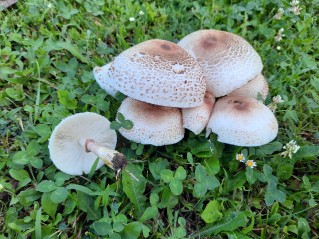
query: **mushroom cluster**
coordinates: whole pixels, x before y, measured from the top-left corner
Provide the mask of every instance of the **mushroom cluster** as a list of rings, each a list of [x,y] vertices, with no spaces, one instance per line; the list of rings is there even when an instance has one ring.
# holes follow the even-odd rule
[[[122,103],[118,111],[127,119],[133,121],[133,128],[129,130],[121,128],[119,132],[127,139],[140,143],[158,146],[177,143],[184,137],[185,128],[196,134],[201,133],[206,127],[206,137],[212,132],[218,135],[218,141],[239,146],[257,146],[265,144],[273,140],[278,132],[278,123],[272,111],[257,99],[259,95],[262,99],[266,99],[268,92],[268,84],[262,73],[263,65],[260,56],[248,42],[239,36],[228,32],[216,30],[199,30],[188,35],[176,44],[168,41],[157,39],[145,41],[126,50],[114,58],[112,62],[100,67],[94,67],[93,74],[98,84],[109,94],[113,96],[118,91],[128,96]]]

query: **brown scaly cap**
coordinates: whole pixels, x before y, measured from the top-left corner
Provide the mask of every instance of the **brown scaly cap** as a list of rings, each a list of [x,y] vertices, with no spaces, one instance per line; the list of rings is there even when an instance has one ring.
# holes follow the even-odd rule
[[[263,65],[260,57],[258,54],[250,44],[240,36],[227,32],[215,30],[199,30],[184,37],[178,44],[191,54],[195,58],[196,58],[204,71],[204,75],[207,81],[207,90],[214,93],[215,96],[218,97],[226,95],[235,89],[245,85],[250,80],[257,76],[262,71]]]
[[[264,101],[267,97],[269,90],[268,82],[266,81],[265,77],[261,74],[258,75],[258,76],[251,80],[245,85],[231,92],[229,95],[240,96],[257,99],[259,93]]]
[[[218,135],[218,141],[229,144],[241,146],[258,146],[269,143],[271,141],[277,136],[278,130],[278,123],[274,115],[269,108],[255,99],[238,96],[227,96],[218,100],[215,105],[207,126],[207,135],[209,135],[211,131]]]
[[[120,127],[119,132],[126,138],[133,141],[144,144],[151,144],[157,146],[167,145],[176,143],[181,140],[184,136],[184,129],[182,125],[182,118],[180,109],[176,108],[160,106],[138,101],[128,97],[122,103],[118,111],[124,115],[125,119],[133,121],[133,128],[129,130],[121,128]]]
[[[108,80],[110,85],[129,97],[152,104],[156,104],[164,106],[185,108],[198,106],[202,104],[206,88],[206,80],[204,79],[203,72],[197,61],[181,47],[169,41],[155,39],[143,42],[130,48],[123,52],[113,60],[110,68],[112,77]]]
[[[203,104],[197,107],[189,108],[183,108],[182,110],[183,122],[183,127],[190,130],[197,135],[202,132],[202,130],[206,127],[211,114],[214,106],[215,101],[215,97],[210,93],[206,91]]]

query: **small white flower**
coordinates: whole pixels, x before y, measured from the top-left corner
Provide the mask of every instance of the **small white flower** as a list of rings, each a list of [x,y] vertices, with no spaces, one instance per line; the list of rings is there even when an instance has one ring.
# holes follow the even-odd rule
[[[272,100],[274,103],[279,104],[284,102],[284,101],[280,95],[278,95],[274,97],[273,96]]]
[[[300,11],[303,9],[298,6],[293,6],[290,10],[292,11],[294,15],[300,15]]]
[[[278,11],[274,16],[275,19],[280,20],[281,19],[283,14],[284,14],[284,9],[283,8],[279,8]]]
[[[236,154],[236,160],[237,160],[244,163],[246,160],[246,159],[242,153],[238,154]]]
[[[257,166],[257,163],[253,160],[247,160],[245,164],[246,164],[247,167],[253,168]]]
[[[51,7],[52,9],[52,3],[48,3],[47,7],[50,9]]]
[[[284,38],[282,37],[286,35],[282,34],[284,30],[282,27],[277,33],[277,35],[275,37],[275,41],[279,41],[278,42],[282,40]]]
[[[296,6],[299,5],[299,1],[298,0],[294,0],[290,2],[291,7],[292,6]]]
[[[4,188],[4,187],[1,183],[0,186],[0,193]]]
[[[134,22],[135,20],[135,18],[134,17],[130,17],[129,20],[129,21]]]
[[[276,48],[278,51],[282,49],[280,48],[282,47],[278,46]]]
[[[300,148],[300,146],[296,144],[296,141],[292,140],[284,146],[283,145],[283,149],[285,149],[285,151],[281,153],[281,156],[284,157],[289,156],[287,157],[292,158],[292,154],[295,154]]]
[[[145,12],[141,11],[140,10],[139,15],[143,16],[145,14],[143,13]]]

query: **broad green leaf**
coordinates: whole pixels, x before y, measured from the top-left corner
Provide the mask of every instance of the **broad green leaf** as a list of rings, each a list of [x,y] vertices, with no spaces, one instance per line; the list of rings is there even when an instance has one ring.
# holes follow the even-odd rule
[[[180,195],[183,191],[183,185],[181,181],[175,178],[174,178],[170,181],[169,186],[171,190],[174,195]]]
[[[41,221],[42,213],[42,209],[41,207],[37,210],[36,214],[35,225],[35,239],[42,239],[42,232]]]
[[[26,149],[26,153],[29,154],[27,155],[32,157],[36,156],[40,153],[41,149],[41,147],[39,143],[34,140],[32,140],[28,145]]]
[[[41,204],[44,212],[51,216],[53,218],[55,218],[55,216],[57,209],[58,204],[54,203],[50,198],[50,193],[43,193],[41,200]]]
[[[270,155],[275,152],[281,150],[283,145],[279,142],[277,141],[275,141],[268,144],[261,146],[258,149],[257,147],[256,154],[257,156],[262,157],[269,155]]]
[[[161,177],[164,182],[169,183],[172,179],[173,181],[174,175],[173,171],[169,170],[170,169],[166,169],[164,170],[160,173]]]
[[[158,214],[158,208],[155,206],[150,207],[146,208],[146,209],[143,213],[139,220],[140,222],[144,222],[149,220],[153,218],[156,218]]]
[[[206,183],[205,184],[208,190],[212,190],[216,188],[220,185],[220,182],[218,180],[215,176],[207,176],[206,180],[202,183]]]
[[[127,172],[123,172],[123,191],[134,205],[136,208],[138,214],[141,214],[144,210],[145,204],[146,202],[146,198],[143,194],[146,188],[146,180],[142,174],[142,169],[136,165],[131,164],[126,167],[126,168],[129,172],[134,174],[138,179],[139,181],[136,180],[131,177]]]
[[[169,164],[167,160],[159,158],[159,160],[153,163],[150,163],[149,165],[149,169],[151,173],[155,180],[160,180],[161,176],[161,172],[165,170],[168,166]]]
[[[207,188],[205,184],[203,183],[196,183],[194,186],[194,188],[193,195],[198,198],[202,198],[206,193],[207,192]]]
[[[96,221],[93,223],[93,227],[96,233],[101,236],[106,236],[112,233],[113,232],[111,224],[108,222],[99,221]]]
[[[199,164],[196,166],[195,173],[195,178],[198,182],[202,182],[206,180],[207,174],[204,168],[201,164]]]
[[[125,224],[124,230],[120,233],[122,237],[122,239],[136,239],[140,238],[140,235],[142,230],[143,224],[139,222],[132,222],[126,225]]]
[[[110,128],[114,130],[117,130],[121,128],[122,126],[122,124],[116,121],[112,121],[110,125]]]
[[[187,175],[186,174],[186,170],[181,166],[179,166],[175,172],[174,177],[175,178],[179,180],[183,180],[185,179]]]
[[[198,233],[194,234],[192,238],[199,237],[207,236],[213,234],[217,234],[221,232],[230,232],[236,230],[237,228],[245,226],[246,224],[247,219],[244,212],[240,212],[236,213],[234,212],[230,212],[234,209],[231,209],[231,211],[229,211],[224,216],[222,220],[216,224],[210,225],[206,227]]]
[[[80,191],[77,191],[78,207],[83,211],[87,213],[87,220],[99,220],[101,217],[101,212],[98,210],[94,210],[94,204],[93,197]]]
[[[73,110],[77,108],[77,100],[75,99],[71,99],[70,96],[69,92],[65,90],[59,90],[58,92],[58,96],[60,103],[66,107],[68,109]]]
[[[299,150],[297,151],[295,155],[293,155],[293,158],[295,161],[303,159],[313,159],[313,160],[317,159],[317,158],[319,154],[319,146],[312,146],[309,145],[305,146],[301,146]]]
[[[283,163],[281,164],[279,164],[277,168],[277,177],[280,179],[285,180],[289,179],[292,175],[294,166],[292,165],[294,164]]]
[[[58,188],[57,187],[53,181],[45,180],[41,182],[36,186],[36,190],[42,192],[49,192],[53,191]]]
[[[22,169],[10,169],[9,172],[10,176],[20,182],[26,179],[29,179],[30,177],[27,171]]]
[[[61,203],[63,202],[67,199],[68,195],[68,192],[66,188],[62,187],[58,187],[58,188],[54,190],[51,194],[50,198],[53,202],[59,204],[57,203]]]
[[[247,182],[251,185],[255,183],[257,180],[258,179],[254,169],[250,168],[251,167],[246,167],[246,169],[245,173]]]
[[[213,157],[211,158],[205,159],[203,163],[203,167],[204,166],[206,170],[209,175],[213,175],[217,174],[220,170],[220,163],[218,159]]]
[[[223,216],[221,212],[220,213],[221,208],[220,204],[217,200],[213,200],[208,203],[205,208],[201,215],[201,218],[207,223],[213,223],[218,220]]]
[[[20,151],[16,153],[15,153],[12,158],[13,162],[17,164],[24,165],[28,163],[30,159],[30,158],[26,153],[25,151]]]

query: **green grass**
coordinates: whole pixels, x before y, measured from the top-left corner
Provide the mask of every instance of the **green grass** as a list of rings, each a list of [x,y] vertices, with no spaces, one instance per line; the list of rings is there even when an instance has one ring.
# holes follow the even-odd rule
[[[318,174],[319,136],[319,76],[318,72],[319,50],[318,0],[300,2],[301,12],[297,17],[290,10],[290,1],[265,0],[255,1],[158,1],[82,0],[67,1],[25,0],[0,13],[0,185],[0,238],[179,238],[319,238],[319,178]],[[250,42],[261,56],[264,64],[263,73],[270,84],[270,94],[265,103],[270,103],[273,96],[281,95],[285,102],[277,106],[276,115],[280,126],[278,136],[274,142],[264,146],[251,148],[230,146],[218,143],[212,134],[209,143],[202,132],[198,137],[188,131],[183,140],[174,146],[157,147],[133,143],[119,136],[118,150],[124,153],[128,158],[142,160],[143,163],[130,164],[127,169],[138,178],[138,183],[124,171],[118,183],[111,169],[103,167],[92,175],[73,177],[58,171],[50,160],[48,150],[48,139],[54,127],[66,116],[79,112],[92,111],[114,120],[120,102],[105,93],[93,79],[92,68],[97,65],[104,65],[122,51],[133,45],[152,38],[158,38],[176,42],[189,33],[204,28],[213,28],[236,33]],[[294,139],[301,149],[291,157],[281,158],[282,146]],[[252,170],[234,159],[239,152],[256,161],[258,166]],[[281,27],[285,29],[282,41],[276,42],[274,38]],[[286,11],[280,20],[273,19],[280,6]],[[134,23],[128,20],[134,16]],[[140,15],[141,10],[146,14]]]

